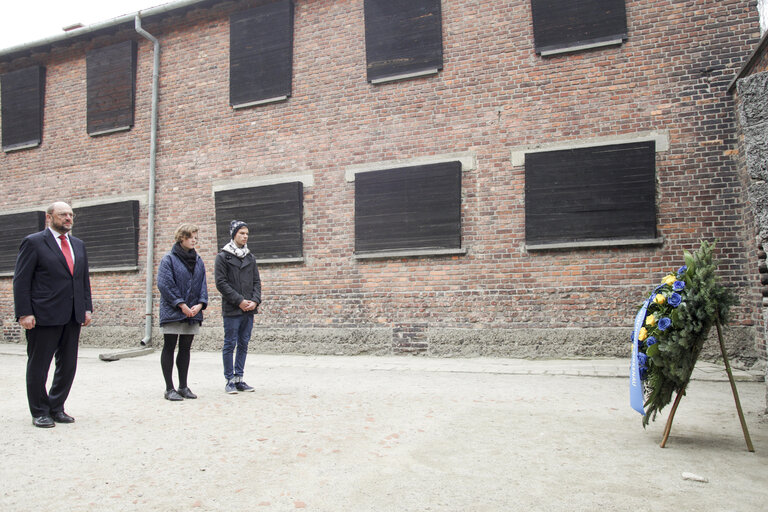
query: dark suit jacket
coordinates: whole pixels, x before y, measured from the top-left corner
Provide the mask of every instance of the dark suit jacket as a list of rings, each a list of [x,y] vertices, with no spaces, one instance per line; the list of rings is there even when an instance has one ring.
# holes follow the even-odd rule
[[[85,311],[93,311],[87,258],[84,242],[70,234],[69,241],[75,255],[74,275],[70,274],[65,258],[50,230],[46,229],[40,232],[29,235],[21,243],[16,262],[13,284],[16,319],[28,315],[35,315],[36,325],[47,326],[64,325],[69,322],[74,311],[75,320],[79,323],[85,322]]]

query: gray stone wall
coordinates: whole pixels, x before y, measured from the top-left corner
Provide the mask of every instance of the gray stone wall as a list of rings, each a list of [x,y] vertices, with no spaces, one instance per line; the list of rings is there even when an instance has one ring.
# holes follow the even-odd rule
[[[742,146],[746,171],[749,176],[749,199],[755,219],[759,245],[765,250],[768,246],[768,72],[760,72],[739,80],[737,84],[738,104],[738,119],[743,138]],[[763,326],[768,333],[768,307],[763,306]],[[768,413],[768,372],[766,378],[766,413]],[[764,337],[762,347],[763,356],[765,355],[766,345]]]
[[[761,72],[739,80],[737,86],[739,102],[738,108],[740,127],[743,134],[743,145],[747,171],[751,180],[749,191],[749,196],[761,242],[768,242],[768,72]]]

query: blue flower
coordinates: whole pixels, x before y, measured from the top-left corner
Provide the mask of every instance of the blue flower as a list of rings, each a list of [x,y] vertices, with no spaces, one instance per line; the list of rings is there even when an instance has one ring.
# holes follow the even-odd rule
[[[642,380],[646,380],[647,378],[647,368],[645,367],[640,367],[639,370],[640,379]]]
[[[685,287],[685,282],[683,281],[676,281],[673,285],[673,290],[677,292],[682,291]]]
[[[639,351],[638,356],[638,362],[640,366],[641,367],[645,367],[647,364],[647,355]]]
[[[658,340],[653,336],[650,336],[645,340],[647,345],[649,347],[657,343]]]
[[[666,317],[664,317],[659,320],[658,324],[658,328],[660,331],[664,331],[668,329],[672,323],[670,319]]]
[[[668,304],[674,308],[678,307],[680,304],[682,300],[682,298],[680,294],[673,292],[668,298],[667,300]]]
[[[683,274],[687,271],[688,268],[685,264],[678,269],[677,274],[679,276]]]

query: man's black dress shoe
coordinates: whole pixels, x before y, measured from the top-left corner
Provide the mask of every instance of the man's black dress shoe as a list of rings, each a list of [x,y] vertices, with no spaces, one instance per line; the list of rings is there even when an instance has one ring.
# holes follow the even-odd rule
[[[44,416],[34,417],[32,422],[35,427],[44,428],[51,428],[55,426],[54,421],[51,417],[46,415]]]
[[[57,423],[74,423],[75,419],[67,414],[63,411],[59,411],[52,414],[53,421]]]

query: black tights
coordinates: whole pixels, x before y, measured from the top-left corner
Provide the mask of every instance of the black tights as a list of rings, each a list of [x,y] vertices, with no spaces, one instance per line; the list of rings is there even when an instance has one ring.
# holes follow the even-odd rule
[[[179,348],[176,360],[179,380],[179,387],[183,388],[187,387],[187,379],[190,360],[190,350],[194,335],[186,335],[164,334],[164,343],[161,355],[161,365],[166,385],[166,390],[174,389],[173,382],[173,358],[176,345],[178,338]]]

